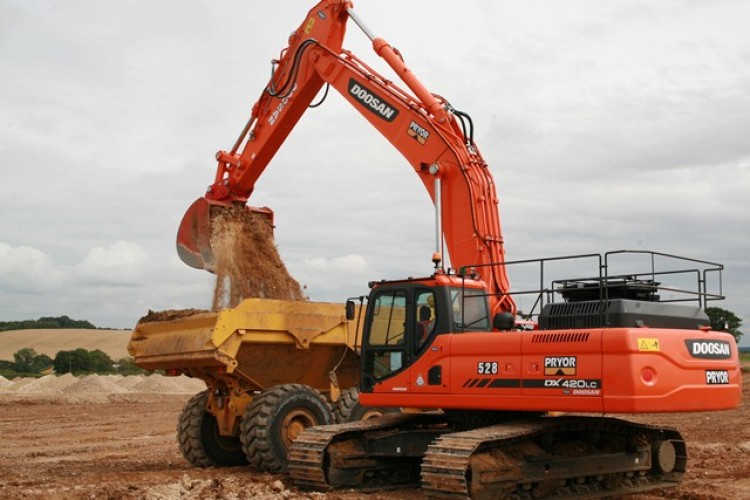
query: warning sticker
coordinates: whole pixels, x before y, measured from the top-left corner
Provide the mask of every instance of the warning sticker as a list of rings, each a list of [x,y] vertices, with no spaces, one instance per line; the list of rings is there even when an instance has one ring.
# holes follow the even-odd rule
[[[659,340],[655,338],[637,338],[638,346],[639,351],[660,351],[660,347]]]

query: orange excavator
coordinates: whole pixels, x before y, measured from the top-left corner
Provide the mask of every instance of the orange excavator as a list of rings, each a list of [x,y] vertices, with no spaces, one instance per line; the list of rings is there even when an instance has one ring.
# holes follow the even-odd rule
[[[429,90],[411,72],[397,49],[371,33],[347,0],[321,0],[293,33],[233,149],[219,152],[217,176],[205,195],[189,208],[178,231],[177,248],[182,260],[194,267],[212,270],[211,211],[247,202],[260,175],[324,85],[333,88],[406,158],[436,205],[436,242],[431,274],[423,278],[372,282],[362,324],[359,402],[363,407],[396,407],[416,409],[371,420],[308,428],[295,439],[288,456],[289,473],[300,487],[323,489],[342,487],[375,488],[420,483],[428,494],[447,497],[520,498],[603,496],[677,485],[686,469],[688,449],[679,431],[604,415],[736,409],[741,399],[741,380],[736,343],[730,334],[711,330],[703,309],[707,300],[722,298],[707,291],[707,278],[722,271],[719,264],[651,252],[616,252],[518,262],[506,262],[494,180],[474,141],[472,118]],[[515,298],[530,292],[510,290],[507,268],[530,263],[542,269],[568,259],[593,261],[594,271],[584,278],[556,279],[534,291],[540,310],[533,321],[519,321]],[[371,39],[374,51],[383,58],[409,90],[402,89],[341,46],[349,18]],[[664,269],[614,274],[616,257],[644,254],[650,263],[663,259],[673,262]],[[657,280],[672,281],[677,274],[697,277],[696,305],[675,304],[679,290]],[[347,316],[354,320],[355,302],[347,302]],[[272,217],[270,209],[248,208]],[[443,242],[452,266],[443,261]]]

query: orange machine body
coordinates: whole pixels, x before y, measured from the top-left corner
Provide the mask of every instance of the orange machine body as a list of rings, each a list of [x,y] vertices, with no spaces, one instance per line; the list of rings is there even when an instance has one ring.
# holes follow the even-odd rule
[[[740,404],[741,376],[735,348],[727,359],[698,359],[688,351],[687,342],[727,342],[731,337],[724,333],[640,328],[612,328],[608,329],[456,333],[437,337],[424,354],[401,374],[383,382],[373,393],[361,393],[360,400],[364,406],[386,406],[523,411],[557,411],[611,413],[644,413],[722,410],[735,408]],[[428,384],[428,373],[436,366],[442,368],[442,381],[436,384]],[[728,383],[717,387],[707,383],[707,375]],[[644,349],[643,345],[658,346],[658,350]],[[480,373],[482,365],[488,367],[489,373]]]
[[[735,340],[730,334],[702,329],[631,327],[502,331],[496,329],[456,331],[454,320],[434,328],[424,345],[420,345],[422,331],[417,322],[415,300],[410,300],[410,294],[452,288],[450,295],[455,296],[463,290],[483,290],[481,282],[440,275],[427,279],[384,283],[374,286],[363,341],[363,374],[375,373],[368,383],[366,374],[359,402],[366,406],[400,406],[404,407],[483,410],[624,413],[675,412],[725,410],[740,405],[742,379]],[[376,335],[373,317],[379,315],[378,288],[405,290],[404,313],[388,314],[399,317],[397,329],[404,328],[403,337],[393,335],[394,341],[374,340]],[[451,315],[450,307],[441,307],[438,299],[437,315]]]

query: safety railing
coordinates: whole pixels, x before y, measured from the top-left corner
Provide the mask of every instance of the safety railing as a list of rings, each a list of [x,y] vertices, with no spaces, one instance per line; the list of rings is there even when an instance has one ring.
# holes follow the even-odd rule
[[[620,250],[599,254],[581,254],[511,261],[500,264],[479,265],[464,269],[480,275],[490,274],[482,271],[485,266],[504,265],[515,287],[508,293],[519,306],[519,315],[525,319],[534,321],[546,304],[561,302],[585,302],[598,304],[599,313],[606,316],[609,300],[618,298],[668,303],[682,302],[692,303],[705,310],[709,302],[724,299],[722,277],[723,265],[715,262],[647,250]]]

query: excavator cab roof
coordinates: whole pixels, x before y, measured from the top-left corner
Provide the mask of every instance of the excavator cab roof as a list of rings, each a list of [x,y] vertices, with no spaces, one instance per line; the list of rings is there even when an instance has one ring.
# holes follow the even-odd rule
[[[468,274],[460,274],[454,270],[450,269],[446,271],[441,270],[429,276],[421,277],[410,277],[403,279],[397,279],[393,280],[385,279],[378,281],[371,281],[367,284],[370,289],[397,284],[413,284],[417,283],[429,286],[458,286],[470,288],[486,289],[485,283],[476,273]]]

